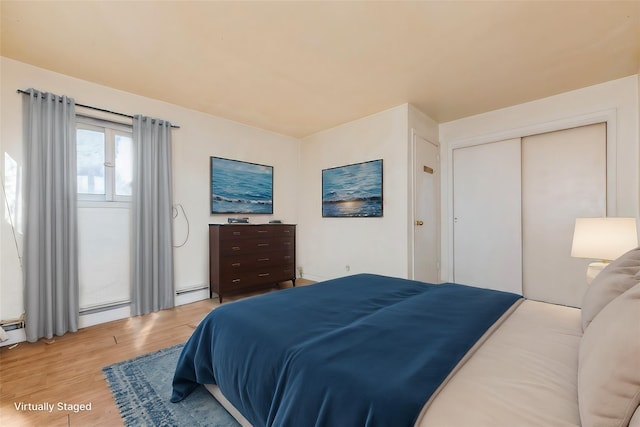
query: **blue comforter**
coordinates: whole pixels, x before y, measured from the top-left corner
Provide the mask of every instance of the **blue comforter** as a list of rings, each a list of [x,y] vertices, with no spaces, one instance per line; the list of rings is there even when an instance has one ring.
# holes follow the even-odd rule
[[[483,334],[520,296],[508,293],[453,284],[434,285],[402,279],[366,274],[360,274],[303,287],[289,289],[221,306],[213,311],[203,320],[185,346],[178,362],[173,382],[173,403],[183,399],[200,384],[217,384],[230,402],[255,426],[412,426],[426,401],[466,353]]]

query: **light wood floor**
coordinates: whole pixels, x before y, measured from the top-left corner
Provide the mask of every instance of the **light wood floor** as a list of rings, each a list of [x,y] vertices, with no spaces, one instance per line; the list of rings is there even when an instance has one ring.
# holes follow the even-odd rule
[[[6,347],[0,348],[0,426],[121,426],[123,423],[101,369],[111,364],[184,342],[188,339],[198,322],[208,313],[219,305],[217,297],[147,315],[124,319],[82,329],[51,340],[41,340],[36,343],[21,343],[13,349]],[[91,403],[91,411],[79,412],[55,410],[51,413],[39,411],[22,411],[15,409],[21,402],[34,404],[63,402],[69,404]],[[269,291],[225,297],[222,304]],[[306,285],[314,282],[299,278],[295,285]],[[281,287],[291,287],[290,282],[285,282]]]

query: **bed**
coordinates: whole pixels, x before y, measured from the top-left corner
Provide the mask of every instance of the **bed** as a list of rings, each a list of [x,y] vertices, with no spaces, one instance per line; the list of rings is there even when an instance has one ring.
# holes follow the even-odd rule
[[[371,274],[359,274],[234,302],[213,310],[200,324],[183,349],[174,376],[172,401],[182,400],[202,384],[244,425],[263,426],[561,426],[640,426],[640,247],[616,260],[594,280],[584,298],[583,310],[530,300],[514,294],[454,284],[430,284]]]

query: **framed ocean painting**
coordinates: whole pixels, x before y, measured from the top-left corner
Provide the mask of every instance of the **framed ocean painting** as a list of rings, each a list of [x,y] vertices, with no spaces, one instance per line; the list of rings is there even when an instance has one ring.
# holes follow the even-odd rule
[[[264,165],[216,157],[210,157],[210,169],[211,197],[210,202],[212,214],[273,214],[273,167]]]
[[[322,217],[383,217],[383,159],[370,161],[322,170]]]

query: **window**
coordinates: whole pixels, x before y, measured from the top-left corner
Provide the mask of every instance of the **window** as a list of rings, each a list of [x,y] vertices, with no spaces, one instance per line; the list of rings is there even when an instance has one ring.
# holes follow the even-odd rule
[[[130,201],[132,193],[133,158],[132,135],[131,127],[114,123],[78,116],[77,123],[77,191],[79,200],[106,201]]]
[[[132,155],[132,127],[98,119],[78,115],[76,127],[78,214],[79,276],[79,304],[81,312],[103,309],[128,302],[130,298],[130,216],[133,168]]]

